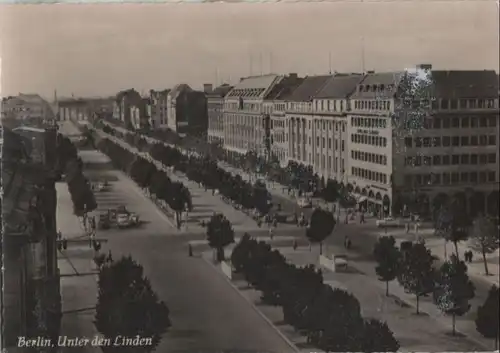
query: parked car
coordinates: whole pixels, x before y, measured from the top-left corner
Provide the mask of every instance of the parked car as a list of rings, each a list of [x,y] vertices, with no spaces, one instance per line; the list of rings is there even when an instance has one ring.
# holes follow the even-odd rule
[[[298,206],[302,208],[308,208],[312,207],[312,203],[311,199],[307,198],[299,198],[297,201]]]
[[[380,228],[381,227],[399,227],[402,225],[400,221],[400,220],[390,217],[388,217],[381,220],[377,220],[376,222],[376,226]]]

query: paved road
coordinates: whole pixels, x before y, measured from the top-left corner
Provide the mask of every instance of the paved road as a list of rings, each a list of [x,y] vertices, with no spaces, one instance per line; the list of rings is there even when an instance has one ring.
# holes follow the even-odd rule
[[[263,320],[246,301],[228,285],[224,278],[217,273],[200,258],[189,258],[186,253],[186,241],[190,239],[189,234],[178,234],[164,218],[157,213],[149,200],[140,195],[133,184],[118,173],[114,173],[118,180],[112,182],[112,191],[97,194],[96,197],[101,209],[122,203],[148,221],[143,228],[132,230],[99,232],[98,236],[107,238],[108,242],[103,245],[103,251],[111,250],[114,257],[131,254],[144,268],[160,298],[166,302],[170,309],[173,326],[158,348],[156,352],[204,352],[229,350],[233,351],[288,352],[293,351],[277,333],[270,327]],[[99,172],[92,173],[103,173],[108,177],[113,176],[112,172]],[[87,152],[85,159],[93,156]]]

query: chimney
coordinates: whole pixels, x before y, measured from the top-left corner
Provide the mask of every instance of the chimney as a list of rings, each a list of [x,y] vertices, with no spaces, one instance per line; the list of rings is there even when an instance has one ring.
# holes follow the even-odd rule
[[[416,67],[417,69],[426,70],[432,70],[432,64],[418,64]]]
[[[213,90],[213,85],[211,84],[204,84],[203,87],[204,92],[207,94],[211,93]]]

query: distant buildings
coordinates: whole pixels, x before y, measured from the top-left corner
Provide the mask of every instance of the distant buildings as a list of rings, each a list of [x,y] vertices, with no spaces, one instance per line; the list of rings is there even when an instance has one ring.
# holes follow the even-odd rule
[[[207,101],[205,92],[197,91],[193,90],[188,84],[180,84],[173,87],[167,96],[167,127],[174,132],[181,134],[186,134],[196,136],[204,136],[206,139],[206,135],[208,128]]]
[[[170,89],[160,91],[150,90],[150,94],[151,110],[150,108],[151,126],[153,128],[167,128],[167,97]]]
[[[113,107],[113,119],[114,119],[122,123],[126,126],[130,126],[136,129],[145,127],[148,123],[149,118],[146,114],[146,107],[145,102],[139,93],[133,89],[127,89],[129,90],[122,91],[117,94]]]
[[[22,94],[22,93],[17,96],[6,97],[2,99],[1,110],[1,116],[2,120],[9,119],[17,120],[27,124],[32,124],[54,119],[55,117],[55,113],[49,103],[37,94]]]

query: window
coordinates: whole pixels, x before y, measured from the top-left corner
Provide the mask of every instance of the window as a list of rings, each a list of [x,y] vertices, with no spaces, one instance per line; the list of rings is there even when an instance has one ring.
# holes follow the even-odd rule
[[[490,171],[489,173],[488,171],[488,182],[495,182],[496,173],[494,171]]]
[[[442,164],[445,165],[449,165],[450,163],[450,155],[444,155],[442,158]]]
[[[441,147],[441,137],[434,137],[433,140],[433,146],[436,147]]]
[[[442,122],[442,125],[444,129],[446,129],[450,128],[450,119],[448,118],[444,118]]]
[[[487,179],[487,173],[483,171],[479,172],[479,182],[482,183],[486,183]]]
[[[487,127],[488,125],[488,119],[485,117],[480,117],[479,122],[479,126],[482,127]]]
[[[487,155],[485,154],[480,154],[479,157],[479,163],[480,165],[484,165],[487,164]]]
[[[460,175],[460,181],[463,183],[468,183],[469,179],[469,173],[467,172],[461,172]]]
[[[441,102],[441,109],[448,109],[449,107],[449,101],[446,99],[442,99]]]
[[[488,138],[488,145],[493,146],[497,145],[496,144],[496,135],[489,135]]]
[[[458,103],[459,102],[455,99],[451,99],[453,100],[450,100],[451,105],[451,109],[457,109]]]
[[[433,159],[432,164],[435,165],[441,165],[441,156],[437,155],[435,155],[431,158]]]
[[[450,146],[450,137],[448,136],[444,136],[443,139],[443,146],[447,147]]]
[[[471,154],[470,159],[470,164],[475,165],[479,164],[478,163],[478,155],[476,154]]]
[[[423,161],[424,161],[424,165],[429,166],[431,165],[432,157],[430,156],[424,156]]]
[[[465,165],[469,164],[469,155],[467,154],[462,154],[460,160],[460,164]]]
[[[459,146],[460,142],[460,138],[457,136],[453,136],[452,139],[452,146]]]
[[[461,136],[461,146],[468,146],[469,144],[469,136]]]
[[[486,146],[488,142],[488,139],[486,135],[480,135],[479,138],[479,145],[482,146]]]
[[[429,137],[425,137],[423,140],[423,146],[426,147],[430,147],[430,139]]]
[[[460,126],[460,119],[457,117],[456,117],[452,119],[452,127],[455,128],[459,128]]]
[[[461,120],[461,127],[464,128],[468,128],[470,125],[470,121],[469,117],[462,117]]]
[[[471,117],[470,120],[470,127],[473,128],[477,128],[478,126],[478,121],[477,117]]]
[[[405,137],[405,147],[410,147],[411,149],[412,145],[412,138],[410,137]]]
[[[458,165],[459,163],[460,158],[459,157],[461,156],[457,155],[452,155],[452,165]]]
[[[341,143],[341,151],[343,152],[345,150],[344,145],[344,140],[342,140]]]
[[[443,184],[450,184],[450,174],[448,173],[443,173]]]
[[[431,174],[432,176],[432,180],[433,184],[436,184],[437,185],[441,183],[441,175],[439,174]]]
[[[420,156],[416,156],[415,159],[415,166],[421,166],[422,164],[422,157]]]
[[[416,138],[415,139],[415,146],[418,147],[422,147],[422,138],[418,137]]]
[[[451,175],[451,183],[453,184],[457,184],[459,181],[459,173],[457,172],[452,172]]]
[[[477,183],[478,179],[478,175],[477,172],[470,172],[470,182],[473,183]]]
[[[473,146],[477,146],[478,144],[478,136],[474,136],[476,135],[472,136],[471,135],[470,141],[470,145]]]
[[[433,128],[436,129],[440,129],[441,127],[441,119],[439,118],[435,118],[433,121]]]
[[[488,120],[488,127],[496,127],[496,117],[489,117]]]
[[[496,162],[496,155],[495,153],[492,153],[488,154],[488,163],[491,164],[495,164]]]

